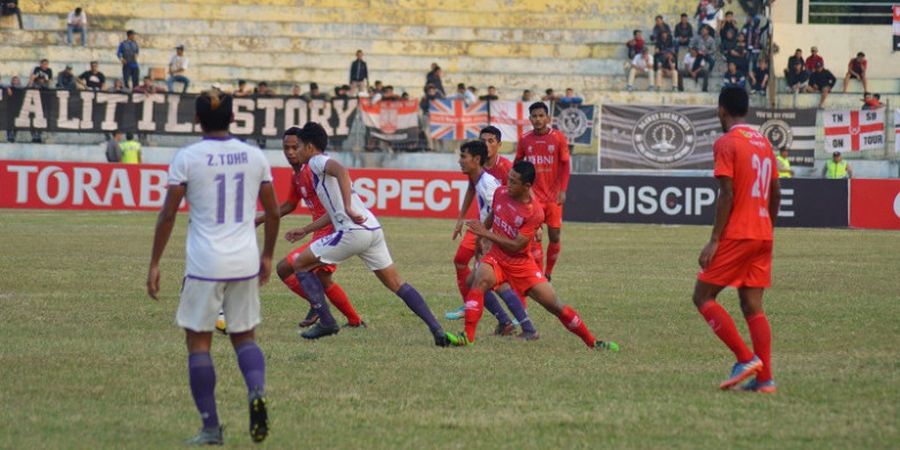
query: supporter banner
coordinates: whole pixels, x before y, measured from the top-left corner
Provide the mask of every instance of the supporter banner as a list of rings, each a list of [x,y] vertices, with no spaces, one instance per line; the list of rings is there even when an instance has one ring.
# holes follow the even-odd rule
[[[594,132],[594,121],[595,107],[592,105],[573,105],[569,107],[560,108],[558,103],[553,112],[553,127],[562,131],[567,137],[570,145],[592,145]]]
[[[360,108],[365,125],[371,136],[379,140],[395,144],[409,144],[417,142],[419,135],[418,112],[418,100],[379,101],[373,104],[369,99],[363,98],[360,102]]]
[[[127,94],[87,91],[14,89],[11,96],[0,96],[0,128],[62,132],[110,132],[116,130],[138,133],[200,135],[200,124],[193,124],[195,95],[159,94]],[[357,107],[357,99],[314,100],[309,102],[297,97],[246,97],[234,99],[233,110],[235,120],[230,127],[231,134],[244,137],[279,137],[285,129],[312,121],[322,123],[331,138],[341,140],[348,135]]]
[[[857,151],[883,148],[885,144],[885,108],[874,110],[847,110],[827,111],[823,112],[825,133],[825,148],[826,152],[841,151]]]
[[[893,5],[892,11],[893,13],[893,45],[892,47],[894,52],[900,51],[900,5]]]
[[[715,214],[715,204],[718,187],[715,179],[710,177],[628,176],[624,175],[573,175],[567,193],[567,202],[564,209],[564,220],[588,222],[605,222],[712,225]],[[845,180],[791,179],[781,180],[782,192],[782,202],[776,226],[811,227],[846,227],[848,223],[848,185]]]
[[[529,131],[533,128],[530,121],[528,108],[531,103],[512,101],[489,101],[490,119],[490,124],[500,129],[503,142],[517,142],[524,133]]]
[[[431,101],[429,111],[430,135],[432,139],[451,140],[460,140],[475,139],[479,137],[480,130],[488,124],[488,110],[487,103],[479,101],[466,105],[463,100],[455,99],[440,99]]]
[[[790,150],[788,158],[792,165],[806,167],[813,167],[815,159],[816,127],[816,109],[799,109],[781,110],[759,109],[751,108],[747,118],[748,123],[758,126],[760,133],[767,137],[777,153],[782,147]]]
[[[618,169],[632,170],[713,169],[712,145],[722,129],[714,106],[603,105],[601,113],[601,137],[599,147],[599,168],[603,170]]]
[[[895,152],[900,153],[900,108],[894,110],[894,123],[895,145]]]
[[[894,179],[851,179],[850,184],[851,201],[850,216],[850,226],[858,228],[889,229],[900,230],[900,180]]]

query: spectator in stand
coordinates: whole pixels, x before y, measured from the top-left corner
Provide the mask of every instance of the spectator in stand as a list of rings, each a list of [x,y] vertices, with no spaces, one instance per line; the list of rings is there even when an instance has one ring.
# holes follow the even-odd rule
[[[275,95],[274,91],[268,88],[267,82],[263,81],[264,82],[259,82],[257,86],[254,90],[254,95],[258,97],[271,97]]]
[[[167,93],[166,89],[160,86],[155,85],[151,77],[146,75],[143,79],[143,84],[133,89],[133,92],[137,93],[146,94],[156,94]]]
[[[433,85],[437,91],[439,93],[443,96],[447,95],[442,83],[442,75],[443,73],[441,68],[437,63],[432,63],[430,72],[426,75],[426,86],[429,84]]]
[[[18,0],[2,0],[0,3],[0,16],[16,15],[18,20],[19,29],[24,29],[20,10],[18,7]]]
[[[328,100],[327,94],[321,91],[318,84],[315,82],[311,82],[309,86],[310,90],[301,96],[308,102],[315,100],[321,100],[325,101]]]
[[[90,69],[84,72],[78,77],[77,81],[79,88],[89,90],[100,91],[104,90],[106,78],[103,73],[99,71],[99,66],[98,61],[90,61]]]
[[[375,94],[382,95],[384,92],[384,88],[383,84],[380,80],[376,80],[374,83],[373,90]]]
[[[653,65],[648,51],[644,51],[643,53],[636,55],[631,62],[631,66],[628,72],[628,79],[626,89],[630,92],[634,90],[633,86],[635,78],[639,75],[645,75],[649,78],[648,89],[653,91],[655,84],[655,77]]]
[[[841,152],[835,151],[832,155],[832,159],[826,161],[825,167],[823,169],[823,176],[827,179],[845,179],[852,178],[853,172],[847,161],[843,161]]]
[[[706,59],[709,73],[710,71],[711,73],[715,65],[716,40],[710,35],[710,31],[709,27],[704,27],[700,29],[699,35],[694,36],[691,42],[691,47],[697,49],[700,56]]]
[[[708,89],[709,73],[707,59],[701,56],[696,48],[691,48],[689,52],[685,54],[682,66],[678,80],[679,84],[679,90],[683,92],[683,82],[684,78],[692,78],[698,84],[700,77],[703,80],[702,91],[707,93]]]
[[[759,18],[751,16],[748,16],[746,23],[741,29],[740,34],[743,36],[750,54],[749,57],[750,61],[755,63],[760,60],[759,56],[761,52],[761,31],[759,26],[760,22]]]
[[[12,96],[14,91],[15,90],[19,90],[23,88],[19,76],[13,76],[10,81],[9,85],[5,86],[6,96]],[[14,124],[14,121],[9,121],[9,128],[6,130],[7,142],[11,143],[15,143],[16,131]]]
[[[663,78],[670,78],[672,81],[671,91],[675,92],[679,84],[679,74],[674,52],[667,52],[663,54],[663,59],[659,64],[656,70],[657,81],[656,82],[657,89],[661,89],[663,84]]]
[[[176,50],[176,54],[172,56],[169,62],[169,76],[167,80],[167,87],[169,92],[174,92],[174,83],[177,82],[183,83],[182,95],[186,93],[191,82],[187,76],[187,71],[189,62],[187,57],[184,56],[184,44],[178,44],[175,49]]]
[[[728,63],[728,68],[724,76],[724,80],[723,87],[738,87],[746,89],[747,83],[746,77],[743,73],[739,71],[735,63],[731,62],[732,63]]]
[[[712,2],[708,2],[706,8],[705,13],[701,21],[701,25],[709,28],[710,35],[714,37],[718,34],[721,34],[722,26],[724,22],[724,14],[721,6]]]
[[[721,36],[719,47],[721,53],[726,59],[727,62],[730,55],[731,50],[735,48],[737,44],[737,37],[733,30],[727,30],[722,33]]]
[[[238,81],[238,85],[237,89],[233,93],[233,97],[248,97],[252,95],[253,91],[248,84],[246,80],[240,79]]]
[[[126,39],[120,43],[117,52],[117,56],[122,64],[122,74],[125,87],[133,88],[137,86],[140,72],[140,67],[137,59],[139,54],[139,46],[136,40],[137,34],[133,29],[126,32]]]
[[[879,109],[885,106],[880,102],[880,94],[874,94],[867,92],[864,95],[863,101],[864,103],[862,107],[863,110],[872,110]]]
[[[477,101],[478,97],[478,88],[472,85],[469,85],[467,89],[468,89],[469,93],[471,94],[472,102]]]
[[[805,69],[804,62],[795,60],[793,63],[793,71],[786,73],[786,81],[789,91],[794,93],[805,92],[810,78],[809,73]]]
[[[628,50],[628,56],[630,62],[635,56],[644,52],[645,42],[642,36],[642,31],[638,30],[633,30],[633,38],[626,43],[626,46]]]
[[[446,97],[449,99],[455,99],[463,100],[465,104],[469,104],[477,100],[466,87],[464,83],[459,83],[457,86],[457,90],[456,94]]]
[[[743,35],[738,35],[737,41],[735,46],[725,58],[730,62],[734,62],[737,66],[738,70],[746,74],[750,72],[750,53],[746,46],[746,43]]]
[[[351,90],[351,95],[355,95],[360,92],[364,92],[368,86],[368,70],[366,61],[364,59],[364,52],[359,48],[356,52],[356,59],[351,63],[349,79]]]
[[[558,100],[559,96],[555,94],[554,90],[551,88],[549,88],[545,90],[545,94],[541,99],[542,101],[547,102],[554,102]]]
[[[53,72],[49,65],[49,61],[46,59],[42,59],[39,64],[39,65],[34,68],[28,82],[28,87],[44,89],[50,88],[50,83],[53,78]]]
[[[112,136],[107,141],[105,154],[108,162],[113,163],[118,163],[122,161],[123,153],[120,144],[122,137],[122,132],[117,130],[112,133]]]
[[[115,93],[119,93],[126,94],[131,93],[129,89],[125,87],[124,82],[120,79],[115,79],[110,89],[110,92]]]
[[[658,70],[662,62],[666,59],[666,55],[672,54],[674,61],[675,45],[674,40],[668,31],[663,30],[656,41],[656,52],[654,55],[654,69]]]
[[[858,52],[855,58],[851,59],[848,64],[848,70],[845,76],[843,88],[844,94],[848,91],[850,80],[854,79],[858,80],[862,83],[864,91],[868,91],[868,82],[866,74],[867,70],[867,64],[866,55],[862,52]]]
[[[293,97],[301,97],[302,95],[301,87],[300,85],[295,83],[292,87],[291,94],[289,94]]]
[[[87,18],[85,12],[81,7],[77,7],[72,11],[68,13],[67,20],[67,44],[72,47],[73,43],[73,32],[80,32],[81,36],[81,42],[83,47],[86,47],[87,39]]]
[[[720,29],[722,34],[730,30],[734,32],[735,36],[739,34],[739,27],[737,22],[732,11],[727,11],[724,16],[724,20],[721,22]]]
[[[794,71],[795,65],[799,62],[801,66],[805,66],[805,60],[802,54],[802,50],[798,48],[795,52],[793,56],[789,57],[787,65],[784,70],[784,74],[787,79],[790,73]]]
[[[426,143],[427,148],[430,152],[434,150],[434,141],[430,135],[430,105],[432,101],[443,98],[443,94],[432,84],[425,85],[425,94],[420,101],[419,105],[422,116],[422,127],[425,131]]]
[[[565,91],[565,96],[557,100],[557,101],[561,107],[567,107],[580,105],[584,102],[583,98],[574,94],[574,90],[571,88],[567,88]]]
[[[64,70],[60,72],[57,78],[56,89],[72,90],[76,90],[77,86],[76,78],[73,72],[73,69],[71,65],[66,65]]]
[[[680,22],[676,25],[674,30],[675,48],[677,54],[682,47],[689,47],[691,39],[694,37],[693,28],[689,21],[688,15],[685,13],[681,13]]]
[[[133,133],[127,133],[125,141],[120,143],[119,145],[122,152],[121,163],[128,164],[140,164],[142,161],[142,148],[141,143],[137,140],[135,140]]]
[[[769,73],[768,62],[765,58],[761,58],[754,69],[750,73],[751,89],[753,93],[764,96],[766,92],[769,80]]]
[[[382,100],[387,101],[394,101],[399,100],[402,98],[395,93],[392,84],[384,87],[383,91]]]
[[[530,89],[525,89],[522,94],[521,99],[522,102],[532,102],[533,97],[533,93]]]
[[[479,97],[479,100],[484,101],[495,101],[499,99],[496,88],[495,86],[490,86],[489,85],[487,94]]]
[[[810,76],[807,88],[807,92],[814,93],[821,93],[819,108],[822,109],[829,94],[833,89],[836,83],[836,78],[829,70],[825,69],[823,63],[816,63],[816,70]]]
[[[672,33],[670,26],[664,21],[663,15],[657,15],[655,18],[655,24],[652,30],[650,39],[651,43],[656,43],[660,38],[663,32],[667,32],[670,37]]]
[[[806,70],[810,72],[814,72],[818,64],[822,64],[824,68],[824,60],[818,53],[818,48],[814,45],[811,49],[811,55],[807,58],[805,62]]]

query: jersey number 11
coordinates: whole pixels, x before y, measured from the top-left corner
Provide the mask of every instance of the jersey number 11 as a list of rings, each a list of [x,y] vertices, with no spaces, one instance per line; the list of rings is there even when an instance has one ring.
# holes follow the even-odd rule
[[[217,174],[214,179],[217,185],[217,198],[216,223],[221,224],[225,223],[226,182],[226,174]],[[237,172],[233,178],[236,184],[235,193],[235,223],[243,223],[244,184],[244,172]]]

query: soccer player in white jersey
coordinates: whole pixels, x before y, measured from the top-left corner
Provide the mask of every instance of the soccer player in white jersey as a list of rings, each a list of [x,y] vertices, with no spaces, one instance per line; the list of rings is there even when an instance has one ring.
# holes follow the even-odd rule
[[[260,321],[259,286],[268,280],[272,269],[272,257],[278,231],[279,217],[269,164],[261,151],[230,136],[227,130],[233,119],[232,98],[214,90],[203,94],[195,100],[196,118],[203,130],[203,140],[179,150],[169,167],[167,194],[157,222],[147,280],[148,295],[157,300],[160,288],[159,262],[171,234],[180,203],[185,197],[190,208],[186,250],[186,268],[175,322],[186,331],[190,389],[203,423],[200,433],[187,442],[191,444],[223,444],[223,437],[216,410],[215,393],[216,376],[210,353],[212,335],[219,310],[224,310],[230,339],[247,386],[250,411],[250,437],[257,442],[264,440],[269,432],[265,396],[265,357],[255,341],[254,330]],[[264,247],[260,256],[254,223],[258,198],[266,211]]]
[[[436,345],[444,347],[452,343],[417,290],[401,278],[394,265],[386,244],[380,223],[352,190],[352,182],[346,169],[326,153],[328,137],[323,127],[317,123],[309,122],[302,129],[299,136],[300,142],[299,163],[308,165],[312,172],[316,193],[328,213],[313,224],[305,226],[307,233],[332,222],[335,232],[316,241],[292,262],[297,277],[319,316],[319,322],[302,336],[308,339],[317,339],[340,331],[324,299],[323,285],[313,271],[324,264],[338,264],[354,256],[359,256],[385,286],[403,300],[410,309],[426,323],[433,336]],[[290,241],[296,238],[292,231],[287,234]]]

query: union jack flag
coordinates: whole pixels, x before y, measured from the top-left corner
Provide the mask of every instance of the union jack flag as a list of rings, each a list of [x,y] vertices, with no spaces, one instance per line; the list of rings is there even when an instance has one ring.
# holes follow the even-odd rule
[[[431,101],[429,110],[430,130],[430,135],[433,139],[452,140],[459,140],[474,139],[479,137],[480,129],[488,125],[488,110],[486,102],[478,101],[466,106],[462,99],[438,99]]]

